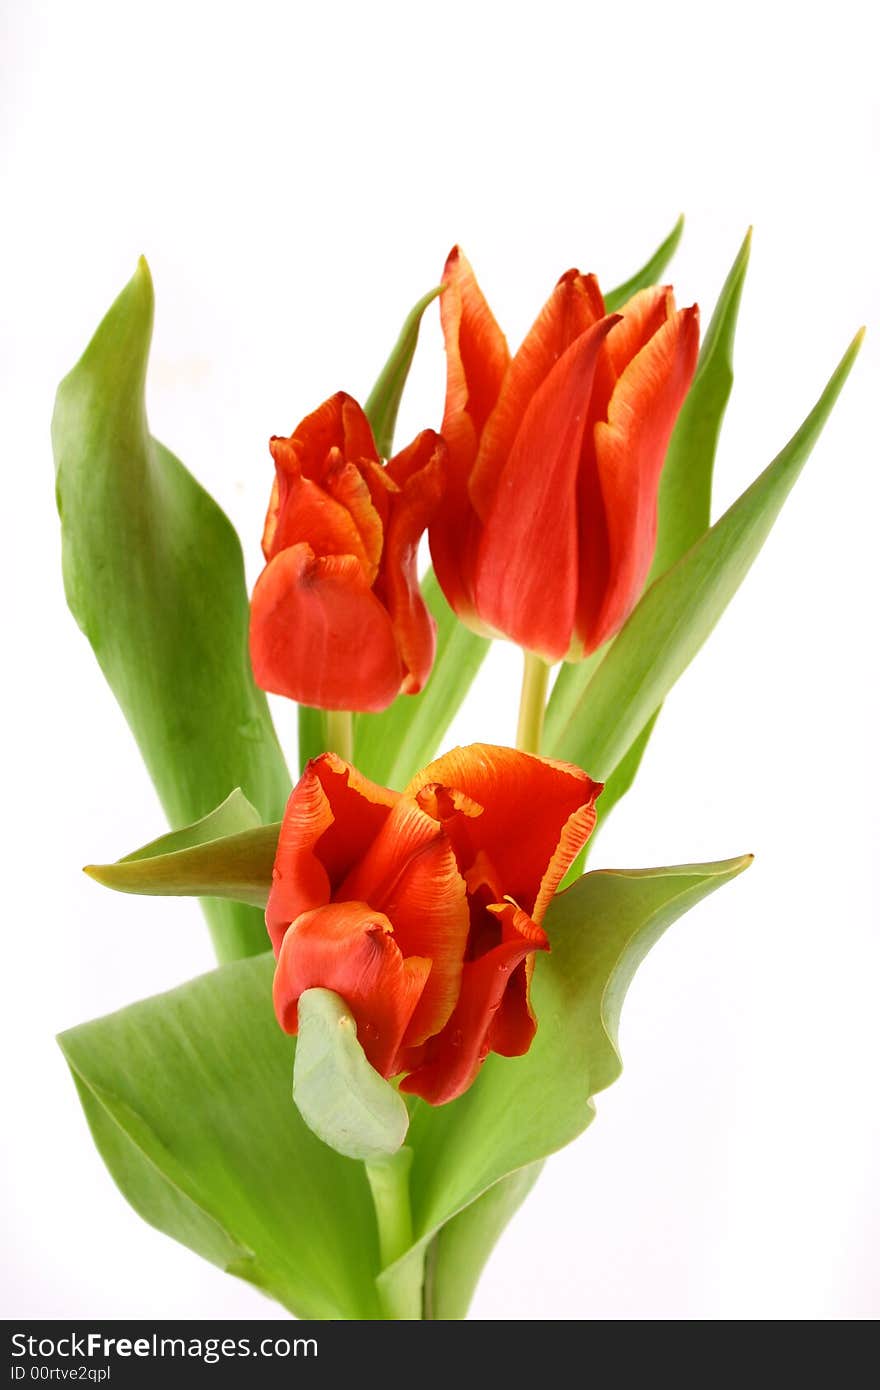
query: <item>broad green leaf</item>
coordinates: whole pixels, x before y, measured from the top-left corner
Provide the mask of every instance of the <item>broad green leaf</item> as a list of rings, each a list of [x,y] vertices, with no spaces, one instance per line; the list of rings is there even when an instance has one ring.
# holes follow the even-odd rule
[[[346,1157],[370,1161],[389,1156],[399,1151],[409,1126],[409,1115],[403,1097],[369,1063],[357,1038],[357,1026],[345,1001],[328,989],[312,988],[301,994],[297,1005],[298,1031],[294,1071],[293,1098],[306,1124],[325,1144]]]
[[[212,841],[231,836],[259,827],[261,823],[259,814],[240,789],[236,787],[223,802],[207,814],[189,825],[164,834],[122,858],[119,862],[128,864],[185,851]]]
[[[733,380],[732,355],[737,318],[748,261],[751,236],[748,232],[721,291],[702,346],[696,374],[675,426],[665,461],[658,501],[658,539],[648,584],[671,567],[710,526],[712,477],[717,443]],[[558,674],[548,707],[544,735],[544,751],[552,752],[564,726],[569,722],[608,649],[607,645],[581,663],[564,663]],[[600,821],[605,819],[610,809],[632,782],[632,776],[626,786],[612,797],[610,784],[600,804]],[[639,753],[633,773],[638,769]],[[642,753],[648,738],[641,745]]]
[[[498,1239],[535,1184],[543,1168],[543,1162],[537,1162],[518,1170],[496,1183],[440,1229],[429,1246],[425,1260],[425,1284],[424,1295],[425,1315],[438,1320],[456,1320],[465,1318],[482,1271]]]
[[[687,554],[648,589],[606,655],[575,710],[554,743],[554,755],[577,763],[599,780],[609,777],[710,633],[751,566],[819,436],[853,364],[863,335],[858,333],[805,422],[773,462]]]
[[[432,758],[453,718],[461,705],[490,645],[489,641],[474,634],[457,619],[444,598],[432,569],[421,584],[424,598],[437,623],[437,651],[433,669],[425,688],[419,695],[399,697],[389,709],[377,715],[360,714],[355,716],[355,763],[365,775],[384,785],[399,789]]]
[[[82,358],[59,386],[52,426],[67,598],[134,733],[171,825],[179,828],[206,814],[238,786],[267,822],[280,818],[290,783],[265,700],[251,677],[247,648],[248,606],[240,544],[229,521],[181,463],[148,433],[144,392],[153,316],[153,289],[145,261],[107,313]],[[219,957],[227,959],[265,949],[265,931],[259,912],[245,904],[213,901],[204,905]]]
[[[84,872],[103,886],[117,891],[139,895],[211,897],[245,903],[261,909],[265,908],[272,881],[272,873],[280,826],[278,822],[225,836],[171,852],[146,855],[144,850],[111,864],[85,866]],[[267,945],[264,927],[264,950]]]
[[[300,704],[298,708],[298,751],[299,769],[301,774],[310,760],[326,750],[326,731],[323,710]]]
[[[301,1318],[376,1319],[381,1315],[374,1281],[380,1265],[373,1210],[363,1166],[332,1152],[311,1133],[290,1098],[293,1043],[278,1027],[271,1005],[273,959],[266,955],[226,965],[179,988],[62,1034],[59,1040],[75,1079],[96,1144],[121,1192],[144,1219],[229,1272],[256,1285]]]
[[[426,1243],[436,1231],[503,1178],[536,1163],[578,1136],[595,1114],[590,1098],[613,1082],[622,1070],[617,1048],[617,1029],[624,995],[639,963],[664,930],[688,909],[741,872],[751,861],[749,856],[716,863],[637,871],[605,871],[590,873],[552,903],[546,923],[553,951],[537,960],[533,984],[533,1003],[540,1026],[528,1055],[513,1060],[490,1055],[474,1085],[455,1102],[435,1109],[420,1102],[413,1115],[408,1142],[415,1156],[411,1180],[416,1243]],[[466,1277],[452,1272],[451,1306],[460,1307]],[[441,1307],[447,1295],[435,1289]]]
[[[438,286],[427,293],[413,308],[406,319],[396,344],[365,405],[365,412],[371,424],[380,457],[387,458],[391,456],[398,412],[404,388],[415,353],[424,310],[442,293],[442,286]]]
[[[632,277],[603,296],[607,313],[617,312],[636,292],[649,287],[657,282],[674,254],[680,242],[684,227],[684,216],[681,215],[672,230],[649,260]]]

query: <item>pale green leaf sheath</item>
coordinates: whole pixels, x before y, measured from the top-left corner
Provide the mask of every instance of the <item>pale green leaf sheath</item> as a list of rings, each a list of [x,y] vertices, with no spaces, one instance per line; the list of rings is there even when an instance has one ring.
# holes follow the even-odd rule
[[[304,991],[297,1004],[298,1028],[293,1092],[295,1103],[310,1129],[329,1146],[345,1156],[370,1161],[389,1157],[401,1147],[410,1121],[405,1102],[396,1090],[369,1063],[357,1038],[356,1023],[343,999],[331,991],[317,988]]]
[[[291,786],[263,695],[253,684],[247,650],[248,606],[240,544],[229,521],[181,463],[148,433],[144,391],[153,315],[153,289],[144,261],[104,319],[80,361],[59,387],[52,427],[63,543],[63,569],[67,598],[132,729],[172,826],[178,827],[203,817],[239,786],[264,821],[280,818]],[[267,939],[259,911],[244,903],[212,901],[204,906],[221,960],[265,950]]]

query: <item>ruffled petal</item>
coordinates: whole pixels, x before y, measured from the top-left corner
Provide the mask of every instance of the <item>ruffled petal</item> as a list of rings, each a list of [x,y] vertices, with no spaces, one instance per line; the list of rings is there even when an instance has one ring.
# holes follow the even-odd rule
[[[599,420],[594,429],[595,465],[607,533],[607,575],[600,605],[595,602],[596,576],[584,573],[578,605],[578,632],[587,650],[594,649],[620,629],[638,599],[651,564],[656,541],[657,497],[660,477],[674,423],[689,388],[696,366],[699,347],[699,318],[696,306],[670,316],[624,367],[611,393],[606,421]]]
[[[333,823],[325,830],[320,843],[320,858],[327,871],[333,893],[337,895],[341,884],[370,846],[383,827],[391,810],[400,799],[400,793],[381,786],[367,778],[354,767],[332,752],[327,752],[312,760],[308,765],[318,779],[326,795],[333,814]]]
[[[442,498],[445,479],[446,447],[442,437],[429,430],[419,435],[414,442],[389,462],[387,471],[398,490],[389,497],[387,529],[381,567],[375,590],[389,613],[405,673],[401,693],[414,694],[422,689],[432,669],[436,644],[436,624],[425,603],[418,583],[417,564],[419,540]]]
[[[546,874],[563,874],[585,840],[588,817],[576,822],[574,814],[593,805],[601,787],[578,767],[505,748],[481,744],[452,750],[415,776],[403,794],[413,796],[434,784],[454,789],[482,808],[478,814],[467,813],[454,803],[445,804],[434,788],[422,808],[430,812],[432,803],[453,844],[462,874],[468,876],[482,851],[492,866],[503,893],[533,917]],[[571,821],[571,834],[563,834]]]
[[[319,482],[324,480],[329,452],[335,447],[340,450],[345,461],[378,460],[370,426],[359,404],[348,394],[340,391],[332,396],[300,422],[286,442],[291,447],[275,460],[280,470],[292,466],[305,477]]]
[[[479,527],[468,495],[468,478],[478,447],[481,433],[498,397],[510,360],[508,345],[479,287],[470,264],[456,246],[450,254],[444,272],[440,308],[447,363],[447,388],[442,430],[449,452],[446,494],[430,528],[431,553],[439,581],[450,604],[463,619],[473,618],[470,565]]]
[[[305,542],[282,551],[271,560],[257,582],[251,602],[250,653],[256,682],[264,689],[309,705],[332,709],[377,711],[385,708],[397,697],[404,675],[390,618],[370,587],[360,561],[353,555],[316,556]]]
[[[555,362],[527,402],[507,459],[500,465],[497,486],[487,511],[476,564],[475,597],[477,611],[485,624],[552,663],[568,652],[573,637],[579,574],[577,488],[594,374],[600,346],[616,321],[612,315],[589,327]]]
[[[418,1095],[434,1105],[447,1103],[463,1093],[473,1082],[495,1039],[506,1047],[527,1049],[534,1033],[523,1027],[518,1000],[522,999],[522,982],[514,984],[516,993],[510,1003],[506,1002],[507,991],[524,960],[538,949],[548,949],[547,938],[525,914],[513,904],[500,904],[495,906],[504,932],[502,941],[482,956],[465,964],[458,1003],[443,1032],[428,1045],[425,1062],[414,1069],[401,1083],[400,1090]],[[496,1029],[496,1021],[503,1006],[505,1011]],[[504,1055],[521,1055],[519,1050]]]
[[[380,832],[400,794],[375,784],[333,753],[325,753],[309,762],[289,798],[280,830],[266,915],[267,927],[276,952],[290,923],[303,912],[326,903]]]
[[[277,463],[291,452],[291,441],[272,439],[270,448],[276,461],[276,475],[263,535],[263,551],[268,562],[284,550],[301,543],[307,544],[315,555],[354,555],[369,576],[371,557],[349,503],[355,502],[354,487],[349,485],[347,497],[345,484],[336,484],[336,497],[323,485],[302,476],[292,468]],[[372,509],[367,489],[353,465],[348,465],[366,494],[366,504]],[[381,552],[381,525],[379,525],[378,548]]]
[[[284,937],[276,968],[273,991],[276,1014],[283,1029],[291,1034],[297,1031],[297,1006],[300,995],[309,988],[327,988],[342,996],[355,1018],[359,1040],[370,1063],[384,1076],[392,1076],[402,1040],[428,977],[430,962],[415,958],[405,959],[394,939],[392,925],[384,915],[362,902],[339,902],[307,912],[296,919]]]
[[[370,487],[356,464],[352,462],[343,462],[341,452],[333,450],[330,457],[336,456],[327,474],[324,485],[328,494],[347,512],[358,539],[359,549],[351,546],[345,551],[331,551],[319,549],[307,534],[296,539],[306,539],[317,553],[354,553],[362,560],[368,581],[372,586],[378,573],[383,547],[383,522],[372,500]],[[365,467],[378,467],[370,464]]]
[[[562,276],[512,361],[494,410],[482,433],[477,456],[469,480],[469,494],[480,519],[487,519],[501,477],[530,402],[556,363],[578,338],[605,317],[604,302],[595,277],[572,270]]]
[[[444,1027],[457,1001],[470,920],[466,889],[451,846],[441,827],[410,798],[400,797],[371,846],[338,890],[338,898],[367,900],[393,922],[395,939],[404,955],[429,958],[432,970],[406,1034],[405,1046],[417,1046]]]

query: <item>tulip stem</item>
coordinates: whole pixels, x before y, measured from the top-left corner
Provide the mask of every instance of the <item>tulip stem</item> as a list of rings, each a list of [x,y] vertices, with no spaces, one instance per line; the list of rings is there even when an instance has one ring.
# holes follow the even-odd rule
[[[389,1158],[364,1163],[374,1205],[379,1242],[380,1264],[383,1276],[395,1262],[402,1261],[391,1274],[379,1280],[380,1300],[386,1317],[393,1320],[420,1320],[422,1316],[422,1289],[424,1273],[424,1248],[413,1249],[413,1233],[409,1186],[409,1176],[413,1155],[412,1150],[404,1146]],[[409,1259],[400,1260],[408,1251]]]
[[[325,710],[325,738],[327,751],[334,752],[345,761],[351,763],[353,759],[353,714],[349,711]]]
[[[517,750],[540,755],[550,666],[534,653],[524,650],[524,665],[516,743]]]

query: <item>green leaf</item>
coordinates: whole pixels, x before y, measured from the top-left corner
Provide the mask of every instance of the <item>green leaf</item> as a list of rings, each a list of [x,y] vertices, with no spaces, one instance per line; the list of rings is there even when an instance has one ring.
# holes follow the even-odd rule
[[[429,1246],[425,1264],[425,1286],[424,1299],[426,1315],[438,1320],[456,1320],[465,1318],[482,1271],[498,1239],[535,1184],[544,1166],[540,1161],[516,1171],[495,1184],[440,1229]]]
[[[400,1149],[408,1130],[409,1116],[405,1102],[396,1089],[377,1072],[368,1061],[357,1038],[357,1025],[344,1000],[330,990],[312,987],[300,996],[297,1007],[298,1033],[294,1071],[293,1097],[303,1118],[313,1133],[337,1152],[351,1158],[371,1161],[392,1155]]]
[[[648,589],[602,661],[585,693],[553,742],[553,755],[575,762],[601,781],[612,773],[714,627],[751,566],[819,436],[853,364],[863,335],[861,331],[851,344],[813,410],[782,452],[708,532],[669,570]]]
[[[363,1166],[335,1154],[311,1133],[290,1099],[293,1041],[280,1031],[271,1007],[273,958],[269,954],[224,966],[177,989],[61,1034],[59,1042],[73,1073],[97,1147],[124,1196],[145,1220],[232,1274],[255,1284],[300,1318],[376,1318],[381,1317],[375,1285],[379,1257],[372,1203]]]
[[[172,826],[186,825],[207,813],[238,786],[266,821],[279,819],[291,785],[264,697],[252,681],[247,648],[248,606],[240,544],[229,521],[181,463],[149,434],[143,399],[153,315],[153,289],[144,260],[107,314],[78,364],[59,386],[52,429],[62,530],[64,582],[69,606],[88,639],[135,736]],[[204,905],[220,959],[264,950],[266,933],[258,911],[242,903],[212,902]]]
[[[393,441],[398,412],[405,384],[413,361],[424,311],[442,292],[442,286],[438,286],[427,293],[413,308],[407,317],[395,346],[365,405],[365,413],[372,427],[379,454],[384,458],[390,457],[393,451]]]
[[[635,293],[656,283],[672,258],[680,242],[684,226],[684,216],[681,215],[672,230],[648,261],[624,283],[604,295],[606,312],[611,313],[621,308]]]
[[[461,705],[489,648],[489,641],[474,634],[457,619],[444,598],[432,569],[422,583],[423,596],[437,623],[437,650],[434,665],[425,689],[419,695],[399,697],[389,709],[377,715],[357,714],[354,721],[355,763],[365,775],[384,785],[399,789],[432,758],[453,718]]]
[[[130,864],[178,853],[259,827],[261,823],[259,814],[240,789],[236,787],[222,803],[197,821],[178,830],[168,832],[150,842],[141,848],[123,857],[118,863]]]
[[[323,710],[301,704],[298,708],[298,754],[300,775],[304,770],[306,765],[310,760],[326,750],[326,729]]]
[[[732,355],[737,318],[748,261],[751,236],[748,232],[720,294],[702,346],[695,378],[678,418],[666,456],[658,501],[658,536],[653,565],[648,584],[671,567],[710,526],[712,477],[718,438],[733,380]],[[609,648],[608,644],[581,663],[564,663],[557,677],[547,710],[543,750],[552,754],[563,728],[570,720]],[[611,808],[630,786],[647,741],[645,736],[627,785],[613,795],[609,784],[600,802],[599,819],[603,822]]]
[[[733,348],[741,298],[750,255],[751,233],[749,229],[723,286],[702,345],[695,376],[673,430],[661,478],[658,505],[658,533],[653,565],[648,584],[667,571],[706,531],[710,523],[713,470],[719,436],[733,384]]]
[[[271,883],[280,825],[260,826],[257,812],[238,789],[220,807],[191,826],[163,836],[112,864],[86,866],[84,872],[107,888],[141,895],[217,897],[265,908]]]
[[[424,1242],[501,1179],[536,1163],[575,1138],[594,1117],[590,1097],[612,1084],[621,1070],[616,1034],[624,995],[639,963],[664,930],[687,910],[745,869],[752,859],[748,856],[720,862],[637,871],[592,872],[552,902],[546,921],[553,951],[537,959],[532,998],[539,1025],[531,1050],[523,1058],[507,1059],[491,1054],[472,1088],[452,1104],[434,1108],[422,1103],[415,1108],[407,1141],[415,1156],[411,1179],[416,1244]],[[448,1261],[433,1270],[437,1305],[461,1309],[470,1275],[451,1269],[452,1289],[448,1294],[435,1286]],[[475,1247],[485,1254],[484,1243],[476,1232]],[[470,1233],[464,1228],[459,1237],[466,1244]]]

